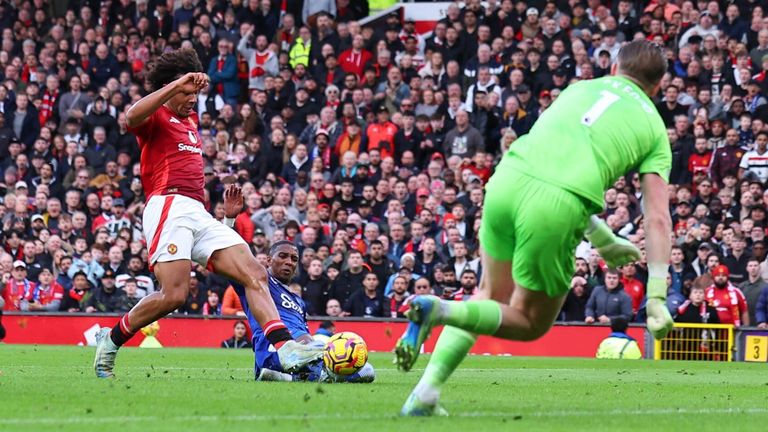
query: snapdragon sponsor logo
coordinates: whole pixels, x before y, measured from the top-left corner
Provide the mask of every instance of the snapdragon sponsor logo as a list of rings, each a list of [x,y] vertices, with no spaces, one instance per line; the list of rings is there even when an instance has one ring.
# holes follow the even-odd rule
[[[202,152],[202,148],[182,143],[178,143],[178,151],[185,152],[183,151],[190,152],[200,154],[202,155],[203,151]]]

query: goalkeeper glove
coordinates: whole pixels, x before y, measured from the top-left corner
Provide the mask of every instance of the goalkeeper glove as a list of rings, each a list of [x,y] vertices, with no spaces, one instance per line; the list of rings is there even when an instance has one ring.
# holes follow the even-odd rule
[[[655,339],[663,339],[673,327],[673,320],[666,304],[667,290],[666,277],[661,276],[666,274],[665,265],[651,264],[649,267],[649,278],[647,288],[647,300],[646,304],[647,320],[647,327]]]
[[[626,239],[615,236],[606,223],[595,216],[590,217],[590,226],[585,234],[590,243],[597,248],[600,254],[610,268],[616,268],[623,265],[640,260],[641,256],[639,249]]]

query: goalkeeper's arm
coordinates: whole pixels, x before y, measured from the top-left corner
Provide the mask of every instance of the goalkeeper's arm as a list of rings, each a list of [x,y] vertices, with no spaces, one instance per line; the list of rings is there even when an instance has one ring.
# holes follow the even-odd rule
[[[647,328],[657,340],[664,338],[673,327],[673,321],[666,306],[667,288],[666,280],[671,250],[671,235],[672,227],[670,215],[667,188],[667,183],[659,174],[647,173],[642,176],[643,207],[646,238],[645,244],[649,271],[648,277],[646,310],[648,314],[647,321]]]
[[[644,174],[642,180],[644,227],[646,238],[645,246],[649,270],[648,298],[655,298],[666,299],[667,290],[666,281],[671,250],[671,238],[672,226],[670,217],[667,184],[658,174]],[[661,290],[656,287],[651,287],[650,279],[659,279],[665,283],[660,284]]]

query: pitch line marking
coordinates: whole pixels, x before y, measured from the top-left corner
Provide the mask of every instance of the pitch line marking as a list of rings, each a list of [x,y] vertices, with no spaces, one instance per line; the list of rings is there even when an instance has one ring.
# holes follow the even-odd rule
[[[179,421],[219,422],[227,420],[244,421],[261,421],[326,420],[347,418],[347,415],[317,414],[287,414],[283,415],[256,415],[222,416],[210,415],[161,417],[163,416],[130,416],[108,417],[77,416],[62,418],[0,418],[0,425],[87,424],[134,423],[142,422]],[[492,412],[458,413],[450,416],[456,418],[511,417],[518,415],[541,418],[554,417],[566,418],[572,417],[636,415],[675,415],[684,414],[691,415],[714,414],[768,414],[768,408],[704,408],[700,409],[678,408],[661,408],[659,409],[613,410],[591,411],[586,410],[572,411],[557,411],[527,412]],[[393,414],[356,414],[355,418],[361,420],[378,420],[389,419],[399,417]]]

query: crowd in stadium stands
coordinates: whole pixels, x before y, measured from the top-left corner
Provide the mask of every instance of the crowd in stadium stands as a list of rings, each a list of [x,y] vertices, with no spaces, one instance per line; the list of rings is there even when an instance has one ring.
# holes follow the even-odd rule
[[[669,70],[654,101],[667,127],[673,155],[670,192],[676,239],[669,270],[669,307],[680,320],[765,325],[768,320],[768,262],[766,256],[768,153],[768,11],[760,1],[505,0],[451,5],[429,34],[417,34],[414,22],[393,14],[373,26],[357,22],[369,14],[367,1],[177,0],[0,0],[0,192],[2,297],[5,311],[124,312],[158,287],[147,267],[147,242],[140,230],[145,199],[139,177],[140,152],[134,136],[126,130],[125,111],[149,90],[143,79],[149,63],[164,50],[194,49],[211,79],[210,88],[199,95],[198,112],[208,211],[223,220],[222,187],[235,181],[243,186],[245,205],[234,226],[265,264],[270,242],[288,238],[299,246],[300,262],[293,289],[304,297],[309,315],[376,317],[401,317],[409,295],[431,293],[460,302],[473,296],[482,272],[477,241],[485,185],[496,163],[570,85],[609,74],[623,43],[640,37],[657,42],[669,57]],[[607,270],[596,251],[584,242],[577,251],[572,289],[563,308],[561,320],[600,323],[620,315],[630,321],[644,319],[645,262]],[[644,246],[638,173],[629,173],[605,193],[604,217],[616,233]],[[237,295],[225,280],[196,265],[183,314],[242,315]]]

